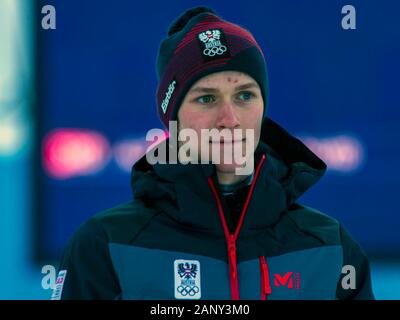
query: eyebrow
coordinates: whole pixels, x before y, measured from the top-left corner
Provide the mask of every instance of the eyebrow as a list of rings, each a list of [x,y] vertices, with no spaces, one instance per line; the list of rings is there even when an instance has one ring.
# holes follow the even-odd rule
[[[219,89],[207,87],[196,87],[192,89],[191,88],[190,93],[215,93],[219,92]],[[244,84],[235,87],[235,91],[238,91],[253,88],[258,88],[258,86],[255,82],[252,82]]]

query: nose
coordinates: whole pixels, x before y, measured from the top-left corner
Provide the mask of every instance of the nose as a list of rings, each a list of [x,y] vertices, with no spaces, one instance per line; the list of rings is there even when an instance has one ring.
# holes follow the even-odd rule
[[[220,108],[218,112],[217,121],[216,125],[218,129],[234,129],[240,127],[240,122],[235,112],[234,108],[232,104],[228,102],[225,102]]]

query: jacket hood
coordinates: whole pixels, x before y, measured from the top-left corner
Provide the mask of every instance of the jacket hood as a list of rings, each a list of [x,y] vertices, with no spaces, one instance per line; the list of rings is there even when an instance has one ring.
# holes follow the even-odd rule
[[[243,224],[242,230],[263,229],[277,222],[281,214],[285,213],[290,205],[292,204],[318,181],[326,171],[326,164],[301,142],[272,120],[266,116],[263,121],[260,140],[255,152],[255,168],[259,165],[261,157],[265,154],[265,160],[262,164],[251,198]],[[160,164],[150,165],[144,156],[132,167],[131,182],[134,198],[142,201],[146,206],[156,210],[163,211],[173,219],[184,224],[207,231],[222,233],[221,222],[219,216],[216,202],[207,180],[208,177],[213,177],[216,187],[215,166],[211,164]]]

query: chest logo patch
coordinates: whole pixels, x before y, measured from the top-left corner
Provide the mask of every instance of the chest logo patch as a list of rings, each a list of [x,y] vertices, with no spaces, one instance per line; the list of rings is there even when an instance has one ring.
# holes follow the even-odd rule
[[[174,290],[176,299],[201,299],[201,291],[200,262],[196,260],[190,260],[178,259],[174,261],[175,290]]]

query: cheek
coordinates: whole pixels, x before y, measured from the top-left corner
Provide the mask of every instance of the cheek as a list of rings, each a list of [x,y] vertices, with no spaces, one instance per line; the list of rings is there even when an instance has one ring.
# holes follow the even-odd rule
[[[254,129],[259,131],[263,118],[263,108],[261,107],[256,107],[251,110],[251,111],[247,110],[242,114],[241,119],[241,123],[243,127],[243,128]]]
[[[254,111],[250,113],[246,113],[242,119],[241,123],[243,129],[253,129],[254,131],[254,138],[255,146],[257,145],[260,137],[261,128],[263,117],[263,111],[262,107],[258,109],[260,110],[254,110]]]
[[[178,118],[179,122],[181,128],[189,128],[193,129],[197,132],[200,132],[201,129],[205,129],[213,127],[212,126],[212,118],[208,115],[205,113],[200,111],[194,110],[187,108],[189,109],[180,110],[178,114]]]
[[[260,130],[261,131],[258,127],[255,131],[255,145],[254,147],[256,148],[260,140],[260,132],[261,134]]]
[[[262,112],[260,116],[255,122],[255,128],[254,132],[255,136],[255,141],[256,145],[257,145],[260,139],[261,130],[263,117],[263,116]]]

